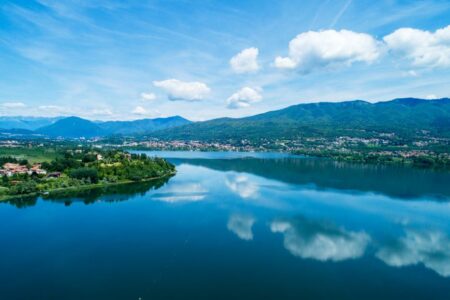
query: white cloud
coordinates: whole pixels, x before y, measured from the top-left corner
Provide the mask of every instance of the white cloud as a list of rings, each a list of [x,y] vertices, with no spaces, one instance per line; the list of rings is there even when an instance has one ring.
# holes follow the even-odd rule
[[[282,233],[284,236],[284,246],[292,255],[304,258],[313,259],[321,261],[340,261],[358,258],[363,255],[371,238],[364,232],[355,232],[315,222],[309,221],[303,218],[296,218],[291,220],[276,220],[271,223],[271,231],[275,233]]]
[[[259,52],[258,48],[251,47],[253,48],[248,48],[243,50],[239,53],[230,59],[230,65],[234,72],[239,73],[245,73],[256,72],[260,68],[257,60]]]
[[[234,214],[235,215],[231,215],[229,219],[227,224],[227,228],[238,236],[240,239],[245,240],[252,240],[253,236],[252,227],[255,222],[255,219],[251,216],[242,215]]]
[[[137,106],[133,109],[132,113],[136,115],[144,115],[148,114],[148,112],[144,107],[140,106]]]
[[[49,111],[59,110],[63,108],[62,107],[54,105],[40,105],[42,106],[38,106],[39,111],[40,110]]]
[[[26,104],[25,104],[21,102],[6,102],[1,105],[5,108],[22,108],[26,107]]]
[[[276,57],[275,61],[275,65],[277,68],[286,69],[292,69],[296,67],[297,65],[297,64],[294,60],[289,57]]]
[[[38,106],[38,108],[39,110],[51,115],[63,115],[70,114],[70,110],[64,107],[55,105],[40,105],[42,106]]]
[[[38,115],[53,116],[61,116],[74,115],[87,118],[108,117],[115,115],[112,110],[106,107],[94,107],[87,109],[82,109],[78,107],[67,107],[56,105],[41,105],[36,107]]]
[[[425,98],[429,100],[437,99],[440,98],[436,95],[434,94],[430,94],[425,97]]]
[[[211,90],[205,83],[199,82],[186,82],[175,79],[167,79],[169,80],[157,81],[153,82],[154,86],[158,87],[166,91],[168,95],[169,100],[176,101],[176,100],[191,101],[195,101],[202,100],[209,94]]]
[[[404,71],[401,73],[403,77],[416,77],[420,76],[420,72],[419,74],[416,70],[407,70],[409,71]]]
[[[156,95],[153,93],[141,93],[140,95],[141,99],[147,101],[151,101],[156,99]]]
[[[228,176],[225,181],[225,183],[229,189],[240,196],[240,197],[245,199],[253,197],[257,194],[259,189],[257,184],[251,181],[250,181],[248,177],[243,175],[237,175],[233,176]]]
[[[433,32],[410,28],[401,28],[388,35],[383,38],[389,50],[394,54],[398,55],[411,61],[412,65],[418,67],[426,67],[430,68],[439,67],[450,67],[450,25],[446,27]]]
[[[149,110],[142,106],[137,105],[132,111],[132,114],[139,116],[152,117],[158,117],[162,115],[160,111],[156,109]],[[109,115],[105,113],[109,111],[107,110],[106,110],[104,115]],[[101,113],[101,110],[100,111]]]
[[[249,107],[252,104],[258,102],[262,100],[262,97],[260,93],[260,89],[255,89],[248,87],[244,87],[229,97],[226,102],[227,102],[227,107],[233,109]]]
[[[275,60],[275,66],[279,68],[293,69],[297,69],[302,72],[307,73],[319,68],[330,66],[350,65],[356,62],[361,62],[370,63],[376,60],[380,55],[380,43],[375,40],[372,36],[364,33],[358,33],[347,30],[326,30],[322,31],[310,31],[299,34],[289,44],[289,57],[277,57]]]
[[[428,231],[422,232],[410,230],[406,232],[405,236],[401,238],[394,244],[382,248],[377,252],[376,256],[390,266],[396,267],[400,267],[412,265],[422,264],[426,267],[433,270],[442,276],[446,277],[450,277],[450,238],[443,233],[435,231]]]
[[[94,116],[112,116],[113,114],[113,113],[110,109],[106,108],[96,108],[98,109],[94,109],[89,112],[89,115]]]

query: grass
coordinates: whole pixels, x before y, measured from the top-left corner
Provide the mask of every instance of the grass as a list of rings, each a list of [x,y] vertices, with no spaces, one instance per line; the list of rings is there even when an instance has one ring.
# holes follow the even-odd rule
[[[51,148],[37,147],[30,148],[24,147],[0,147],[0,156],[11,156],[17,159],[27,159],[31,163],[45,162],[49,162],[59,156],[55,149]]]

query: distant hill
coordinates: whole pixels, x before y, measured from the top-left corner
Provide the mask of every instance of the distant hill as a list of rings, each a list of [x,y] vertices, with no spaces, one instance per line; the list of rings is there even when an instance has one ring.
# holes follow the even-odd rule
[[[42,127],[51,125],[63,117],[35,117],[13,116],[0,116],[0,129],[18,129],[35,130]]]
[[[88,138],[105,135],[104,134],[103,130],[96,124],[94,122],[77,117],[70,117],[59,120],[53,124],[41,128],[37,130],[38,133],[52,137],[76,138],[80,137],[84,137]]]
[[[450,99],[446,98],[435,100],[428,100],[412,98],[404,98],[384,102],[372,103],[360,100],[341,102],[329,102],[302,104],[292,106],[279,110],[243,118],[223,118],[195,123],[150,133],[149,136],[165,139],[198,140],[258,139],[265,138],[282,138],[291,139],[296,137],[315,136],[337,136],[342,135],[363,136],[370,132],[379,132],[394,133],[405,136],[413,135],[422,130],[426,130],[438,136],[450,137]]]
[[[30,130],[24,129],[19,129],[14,128],[10,129],[0,129],[0,136],[4,136],[2,137],[9,136],[30,136],[34,135],[34,132]]]
[[[142,134],[147,132],[151,132],[168,128],[189,124],[192,122],[179,116],[173,116],[173,117],[150,119],[145,119],[130,121],[112,121],[97,123],[99,127],[103,130],[106,135],[121,134],[121,135],[138,134]]]
[[[35,132],[52,137],[75,138],[83,137],[88,138],[115,135],[131,135],[140,134],[173,127],[191,123],[190,121],[178,116],[173,117],[152,119],[145,119],[130,121],[119,121],[95,122],[77,117],[70,117],[61,119],[50,125],[40,128]]]
[[[76,117],[48,119],[31,118],[26,120],[14,119],[10,117],[1,117],[0,122],[9,120],[10,127],[16,121],[21,124],[29,124],[33,127],[40,122],[48,124],[33,132],[52,137],[77,138],[82,137],[89,138],[116,135],[137,135],[145,137],[155,137],[168,140],[172,139],[214,141],[250,139],[272,139],[276,138],[293,139],[300,137],[319,137],[347,135],[352,136],[369,136],[373,133],[394,133],[407,137],[425,131],[439,137],[450,137],[450,99],[446,98],[434,100],[428,100],[412,98],[403,98],[384,102],[372,103],[360,100],[341,102],[328,102],[301,104],[274,111],[243,118],[223,118],[194,123],[179,116],[164,118],[120,121],[95,122]],[[12,129],[29,129],[17,127],[11,127],[2,131],[12,133]]]

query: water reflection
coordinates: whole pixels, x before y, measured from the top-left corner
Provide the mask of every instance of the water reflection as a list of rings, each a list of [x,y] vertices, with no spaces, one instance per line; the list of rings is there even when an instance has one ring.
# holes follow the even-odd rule
[[[231,174],[226,177],[225,183],[230,189],[232,191],[239,195],[240,197],[245,199],[250,198],[257,196],[258,190],[258,185],[253,182],[249,180],[248,176],[241,174]]]
[[[256,220],[253,216],[248,215],[236,214],[232,214],[229,219],[227,225],[228,230],[229,230],[237,235],[240,239],[248,241],[253,239],[253,235],[252,228]]]
[[[415,230],[407,229],[405,235],[392,242],[382,246],[380,250],[376,254],[377,257],[390,266],[395,267],[401,267],[422,264],[426,267],[433,270],[442,276],[446,277],[450,277],[450,239],[447,235],[440,231]]]
[[[257,280],[268,281],[275,265],[280,268],[280,278],[296,278],[282,282],[295,290],[301,276],[305,282],[317,275],[320,287],[326,275],[335,272],[347,283],[363,287],[382,278],[388,278],[396,284],[419,278],[429,284],[439,279],[447,283],[450,276],[450,198],[449,175],[445,173],[409,169],[371,166],[357,166],[311,159],[197,159],[176,159],[178,174],[170,180],[82,191],[74,194],[55,194],[47,197],[40,216],[37,198],[17,200],[9,203],[19,207],[37,205],[33,210],[3,210],[4,216],[19,220],[16,225],[31,229],[43,219],[51,221],[50,214],[58,226],[41,228],[41,232],[58,229],[59,224],[72,217],[73,230],[68,232],[69,240],[84,241],[83,247],[88,248],[94,241],[87,238],[94,232],[108,251],[101,251],[100,260],[105,252],[115,254],[105,265],[122,260],[122,274],[148,274],[154,266],[157,280],[167,275],[169,288],[182,281],[177,275],[189,270],[188,279],[197,274],[211,274],[211,270],[232,270],[229,278],[235,278],[236,271],[247,272]],[[75,202],[89,203],[127,201],[135,198],[140,200],[120,205],[75,206],[61,213],[48,202],[70,205]],[[354,273],[354,268],[376,273],[362,282],[352,277]],[[79,230],[80,215],[89,225],[83,234]],[[136,266],[144,266],[139,272],[127,269],[134,257]],[[111,238],[111,226],[122,232]],[[151,282],[142,275],[145,288]],[[118,255],[116,251],[118,245],[125,245]],[[336,289],[334,278],[327,284]],[[203,282],[199,277],[193,278],[194,283]],[[265,271],[270,275],[257,277]],[[66,249],[75,249],[69,243]],[[16,247],[15,252],[25,247]],[[39,217],[30,218],[33,213]],[[406,199],[415,201],[398,201]]]
[[[313,259],[321,261],[340,261],[358,258],[363,255],[370,240],[369,235],[363,232],[350,231],[325,222],[316,222],[305,219],[306,218],[300,216],[290,219],[280,219],[273,221],[270,225],[271,232],[284,234],[284,246],[292,255],[307,259]]]
[[[342,163],[324,159],[302,158],[288,158],[266,159],[247,158],[233,159],[221,159],[177,158],[170,160],[176,164],[186,163],[220,171],[233,171],[237,173],[247,173],[291,184],[308,185],[313,185],[319,190],[327,189],[348,190],[367,192],[373,192],[404,199],[427,197],[432,197],[437,200],[448,200],[450,196],[450,172],[442,172],[398,166],[386,166],[355,164]]]
[[[139,195],[144,195],[151,190],[156,190],[162,187],[169,181],[170,177],[147,182],[133,183],[92,188],[80,190],[69,190],[54,192],[41,197],[31,197],[17,198],[1,202],[0,203],[6,203],[21,208],[35,206],[39,199],[57,203],[62,203],[67,206],[69,206],[75,202],[82,202],[85,204],[92,204],[99,201],[106,202],[120,202],[129,200]]]
[[[152,195],[152,199],[155,200],[172,203],[179,202],[195,202],[204,200],[208,192],[208,191],[202,184],[195,182],[182,182],[168,187],[163,191],[156,193]]]

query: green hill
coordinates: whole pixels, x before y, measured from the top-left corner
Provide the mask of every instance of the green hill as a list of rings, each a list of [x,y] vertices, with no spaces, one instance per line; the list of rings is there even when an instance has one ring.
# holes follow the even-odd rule
[[[53,124],[41,128],[37,130],[38,133],[53,137],[75,138],[82,137],[90,138],[91,137],[102,136],[104,133],[102,129],[96,124],[88,120],[83,119],[78,117],[70,117],[59,120]]]
[[[145,119],[129,121],[118,121],[96,122],[91,121],[77,117],[70,117],[61,119],[50,125],[40,128],[35,132],[52,137],[75,138],[83,137],[87,138],[117,135],[132,135],[141,134],[145,132],[150,132],[191,123],[190,121],[178,116],[173,117],[152,119]]]
[[[191,123],[192,122],[179,116],[171,116],[173,117],[161,118],[149,119],[145,119],[130,121],[111,121],[99,123],[98,124],[102,129],[105,133],[105,135],[115,135],[120,134],[124,135],[133,134],[141,134],[147,132],[151,132],[156,130],[160,130],[177,126],[184,125]]]
[[[248,139],[270,139],[274,138],[289,139],[300,137],[320,137],[345,135],[354,136],[369,136],[374,133],[393,133],[405,137],[417,135],[426,131],[436,136],[450,137],[450,99],[446,98],[435,100],[427,100],[412,98],[403,98],[385,102],[371,103],[359,100],[334,103],[325,102],[319,103],[300,104],[283,109],[243,118],[224,118],[190,124],[147,134],[150,136],[165,139],[196,140],[212,141]]]

